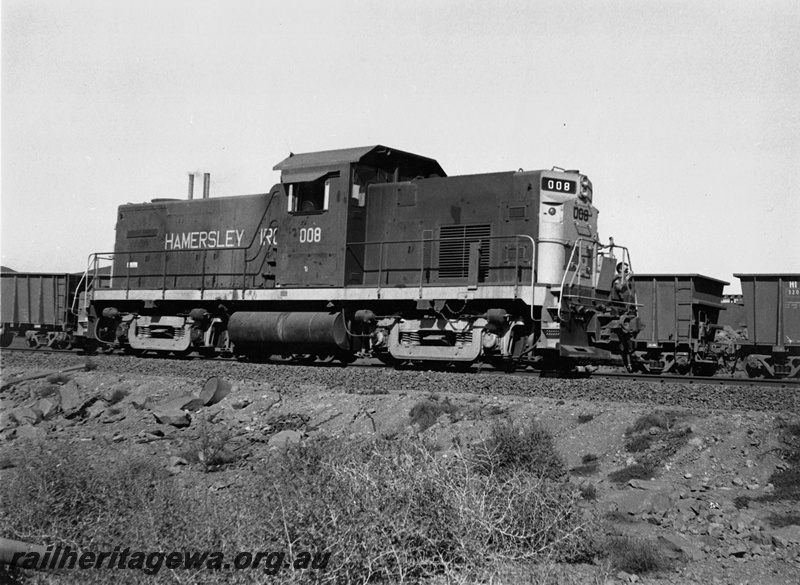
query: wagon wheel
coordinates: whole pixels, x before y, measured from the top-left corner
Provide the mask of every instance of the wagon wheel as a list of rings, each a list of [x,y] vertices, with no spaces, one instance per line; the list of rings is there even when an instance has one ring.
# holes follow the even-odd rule
[[[3,332],[0,336],[0,347],[6,347],[10,346],[13,341],[14,337],[14,332]]]

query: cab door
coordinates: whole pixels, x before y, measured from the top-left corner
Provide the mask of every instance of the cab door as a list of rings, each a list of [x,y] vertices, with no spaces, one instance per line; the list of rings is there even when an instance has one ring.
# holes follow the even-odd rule
[[[344,266],[343,257],[347,219],[347,204],[342,191],[339,173],[329,173],[309,181],[290,183],[285,185],[287,199],[286,218],[281,227],[281,251],[278,258],[278,285],[285,287],[325,287],[342,286]]]

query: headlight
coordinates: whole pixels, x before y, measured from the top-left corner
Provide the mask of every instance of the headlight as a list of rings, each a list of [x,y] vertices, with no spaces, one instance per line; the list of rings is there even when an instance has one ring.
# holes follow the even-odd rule
[[[582,176],[580,185],[581,185],[579,196],[580,199],[588,203],[591,203],[593,194],[592,185],[591,181],[586,176]]]

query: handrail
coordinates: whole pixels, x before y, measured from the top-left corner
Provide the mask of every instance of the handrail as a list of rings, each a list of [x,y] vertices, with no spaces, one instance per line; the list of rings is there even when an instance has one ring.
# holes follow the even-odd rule
[[[581,244],[590,244],[592,251],[592,257],[596,260],[590,277],[592,284],[592,288],[596,288],[600,274],[598,268],[597,259],[607,257],[617,259],[613,254],[615,248],[622,250],[622,262],[627,264],[632,274],[632,265],[628,248],[617,244],[601,245],[595,240],[580,237],[576,239],[571,251],[562,279],[560,291],[560,295],[561,299],[568,298],[585,298],[591,300],[598,300],[593,297],[585,297],[580,295],[566,294],[567,287],[571,288],[575,286],[575,282],[579,277],[580,270],[582,262],[582,256],[579,251],[583,249]],[[563,302],[560,302],[558,312],[558,318],[563,319],[562,314]],[[606,257],[601,251],[608,248],[612,255]],[[634,291],[634,296],[633,303],[626,303],[636,306],[638,301]],[[573,263],[577,251],[578,255],[578,260],[576,264]],[[568,283],[567,280],[571,272],[572,274]],[[574,265],[575,270],[569,270]]]
[[[419,269],[419,279],[420,299],[425,284],[424,279],[425,268],[424,263],[425,244],[430,244],[452,240],[439,238],[423,238],[417,239],[383,240],[345,243],[346,248],[357,246],[379,246],[378,275],[377,287],[381,289],[385,272],[392,268],[384,266],[384,257],[388,246],[413,243],[420,244]],[[143,251],[126,251],[122,252],[97,252],[89,255],[85,277],[93,272],[97,275],[99,261],[113,261],[128,258],[125,273],[117,278],[125,278],[125,291],[127,296],[132,289],[130,259],[133,255],[145,253]],[[497,240],[514,240],[516,247],[520,249],[520,240],[527,240],[531,245],[530,286],[535,286],[535,262],[536,246],[534,238],[526,234],[514,234],[512,235],[478,236],[463,239],[478,241]],[[163,251],[164,255],[161,274],[137,275],[141,278],[161,278],[160,287],[163,293],[167,290],[169,279],[192,275],[171,274],[168,269],[169,256],[173,254],[190,253],[198,253],[198,249],[180,249],[176,250]],[[506,269],[513,268],[514,277],[515,297],[521,283],[519,278],[521,254],[516,253],[513,267],[502,267]],[[242,247],[232,247],[228,248],[211,248],[201,250],[205,259],[209,251],[228,251],[245,250],[245,255],[247,248]],[[205,290],[206,262],[204,260],[200,272],[203,279],[201,290]],[[236,270],[226,274],[232,277],[237,275]],[[248,289],[244,280],[242,290]],[[148,250],[151,254],[160,251]],[[416,266],[408,270],[417,270]],[[112,274],[112,281],[116,277]]]

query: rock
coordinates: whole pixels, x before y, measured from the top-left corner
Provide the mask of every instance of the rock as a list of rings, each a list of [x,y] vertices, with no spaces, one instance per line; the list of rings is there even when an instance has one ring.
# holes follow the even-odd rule
[[[46,437],[46,432],[44,429],[32,426],[33,425],[24,425],[16,428],[16,439],[22,439],[41,440]]]
[[[195,412],[204,406],[203,400],[190,394],[188,394],[171,400],[158,406],[158,410],[168,411],[173,410],[183,410],[191,412]]]
[[[106,408],[100,421],[104,424],[110,424],[122,421],[127,417],[128,410],[111,406]]]
[[[241,398],[236,400],[231,403],[231,407],[235,410],[240,410],[245,408],[251,404],[251,401],[246,398]]]
[[[141,410],[147,407],[147,406],[152,400],[151,396],[143,395],[138,395],[130,397],[128,401],[132,406],[138,410]]]
[[[285,430],[277,433],[271,437],[268,443],[268,448],[275,448],[284,447],[288,445],[300,443],[304,436],[302,432],[291,430]]]
[[[748,548],[745,544],[740,542],[732,545],[727,549],[727,555],[739,558],[743,557],[749,552]]]
[[[11,411],[0,412],[0,432],[8,429],[12,429],[16,427],[18,423],[15,418],[11,415]]]
[[[673,533],[663,534],[658,536],[658,545],[664,552],[668,556],[674,559],[683,557],[687,560],[700,560],[705,556],[699,547],[686,537],[678,533],[674,532]]]
[[[10,415],[16,420],[19,425],[34,425],[42,419],[42,413],[31,408],[23,407],[19,407],[10,411]]]
[[[700,514],[703,508],[701,501],[694,498],[687,498],[677,501],[676,507],[679,513],[686,515],[688,519]]]
[[[47,420],[57,415],[58,414],[59,406],[55,399],[49,398],[41,398],[37,404],[37,408],[42,414],[43,419]]]
[[[97,401],[87,408],[86,412],[89,418],[96,418],[100,416],[106,409],[106,404],[101,401]]]
[[[170,410],[159,409],[153,412],[153,414],[159,423],[171,425],[179,428],[186,427],[190,425],[191,420],[188,414],[181,410]]]
[[[654,480],[629,479],[628,485],[634,488],[644,490],[653,490],[665,492],[671,492],[674,488],[670,483]]]
[[[773,544],[778,547],[785,547],[795,543],[800,543],[800,526],[796,525],[791,525],[778,529],[772,530],[771,533]]]
[[[672,492],[663,492],[651,490],[629,489],[609,497],[609,500],[617,504],[617,509],[621,512],[636,516],[648,513],[658,517],[663,517],[673,504]]]
[[[703,535],[698,538],[703,544],[707,550],[712,550],[717,549],[720,545],[720,539],[716,537],[708,535]]]
[[[65,417],[69,417],[73,416],[79,412],[84,403],[80,395],[80,391],[75,381],[71,380],[59,389],[61,399],[61,408]]]
[[[189,462],[185,458],[177,456],[171,456],[168,461],[168,467],[176,467],[180,465],[189,465]]]

